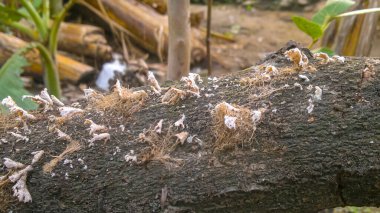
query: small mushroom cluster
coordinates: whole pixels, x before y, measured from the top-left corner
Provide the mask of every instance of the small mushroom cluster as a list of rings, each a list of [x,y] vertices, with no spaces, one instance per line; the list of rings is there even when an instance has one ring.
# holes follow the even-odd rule
[[[20,202],[25,202],[23,203],[31,202],[32,198],[30,193],[27,187],[26,183],[28,172],[32,171],[33,169],[33,165],[38,162],[44,153],[44,152],[45,151],[41,150],[40,151],[32,152],[33,156],[33,157],[32,161],[30,165],[26,165],[19,162],[17,162],[9,158],[4,158],[4,164],[6,168],[12,171],[10,175],[0,177],[0,180],[4,180],[7,178],[13,183],[15,183],[12,189],[14,193],[13,196],[17,197]]]
[[[187,97],[189,96],[193,96],[200,97],[200,90],[196,82],[202,83],[203,82],[199,75],[199,74],[194,73],[190,73],[188,77],[182,77],[181,81],[185,83],[187,90],[185,91],[172,87],[163,95],[161,99],[162,103],[169,104],[176,104],[179,100],[183,100]]]
[[[89,134],[93,136],[93,138],[89,140],[89,145],[90,147],[93,146],[95,141],[103,140],[106,141],[110,140],[110,134],[104,131],[108,131],[108,129],[107,127],[103,125],[99,125],[95,123],[91,120],[90,119],[86,119],[85,122],[86,125],[90,125],[89,132]]]

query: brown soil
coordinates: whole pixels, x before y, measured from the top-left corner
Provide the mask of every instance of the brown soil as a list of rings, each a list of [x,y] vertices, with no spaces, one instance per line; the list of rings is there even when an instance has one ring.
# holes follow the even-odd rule
[[[221,75],[226,73],[240,70],[246,68],[255,64],[262,59],[268,54],[282,47],[291,39],[306,47],[311,41],[309,37],[298,29],[292,21],[290,17],[297,15],[310,18],[322,5],[321,3],[313,8],[309,8],[310,11],[304,12],[272,11],[264,11],[256,10],[248,11],[242,6],[221,5],[213,7],[212,22],[212,31],[220,33],[232,33],[234,28],[239,28],[238,33],[233,35],[236,41],[232,43],[216,39],[213,39],[213,44],[212,51],[217,53],[221,60],[225,63],[226,67],[214,67],[214,75]],[[375,48],[380,45],[380,25],[377,31],[377,35],[374,42],[370,56],[373,57],[380,57],[380,48]],[[194,6],[200,8],[207,9],[203,6]]]

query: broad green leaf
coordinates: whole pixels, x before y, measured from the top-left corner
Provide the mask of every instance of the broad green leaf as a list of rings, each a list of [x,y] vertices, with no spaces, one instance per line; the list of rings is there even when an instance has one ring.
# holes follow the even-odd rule
[[[293,16],[292,19],[293,21],[300,30],[304,32],[312,38],[313,40],[314,41],[318,39],[323,35],[323,31],[320,25],[309,20],[305,18],[298,16]]]
[[[380,8],[371,8],[367,9],[357,10],[341,14],[336,17],[342,17],[356,15],[371,13],[376,12],[380,12]]]
[[[37,105],[29,100],[22,100],[22,95],[31,95],[28,91],[24,89],[22,79],[21,81],[20,75],[24,69],[21,69],[29,64],[24,57],[18,51],[10,58],[4,63],[0,70],[0,100],[1,100],[8,96],[11,96],[18,106],[28,110],[36,109]]]
[[[339,15],[343,13],[349,9],[355,2],[351,0],[331,0],[327,2],[325,6],[312,17],[312,21],[322,26],[326,24],[331,18]]]
[[[331,56],[335,55],[335,52],[329,48],[327,47],[323,47],[316,49],[312,50],[313,53],[318,53],[322,52],[328,54],[331,58]]]

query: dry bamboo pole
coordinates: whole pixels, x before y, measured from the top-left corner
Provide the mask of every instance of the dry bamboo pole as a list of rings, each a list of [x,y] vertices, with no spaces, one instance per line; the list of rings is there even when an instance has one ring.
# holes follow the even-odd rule
[[[368,56],[370,52],[375,34],[376,28],[378,22],[379,14],[377,13],[370,13],[368,14],[359,15],[355,16],[349,16],[333,22],[326,31],[324,36],[322,40],[322,45],[330,48],[334,50],[337,54],[341,55],[352,56]],[[380,6],[380,2],[377,0],[358,0],[353,8],[355,10],[369,8],[375,8]]]
[[[166,14],[167,12],[167,0],[138,0],[138,1],[148,5],[153,8],[159,13],[162,14]]]
[[[57,54],[57,63],[59,74],[61,80],[68,80],[75,83],[79,81],[86,76],[94,72],[94,70],[92,67],[77,61],[61,54]],[[24,41],[16,37],[2,33],[0,31],[0,64],[3,64],[10,57],[19,49],[27,46],[27,42]],[[37,50],[30,50],[25,56],[30,65],[26,69],[26,71],[38,75],[42,75],[43,71],[41,64],[39,53]]]
[[[107,60],[112,58],[112,48],[107,44],[107,40],[104,36],[104,31],[100,28],[95,26],[82,24],[66,23],[62,23],[60,29],[58,36],[58,49],[68,52],[91,57],[95,58],[99,58]]]
[[[115,0],[111,1],[107,0],[78,0],[79,3],[87,7],[101,17],[118,29],[128,34],[135,43],[152,53],[157,55],[163,59],[168,53],[168,37],[169,33],[168,28],[168,20],[167,16],[159,14],[151,8],[134,0]],[[192,30],[191,43],[192,44],[191,51],[191,63],[200,61],[206,57],[206,48],[202,42],[204,38],[199,30],[193,28]],[[101,2],[107,13],[108,14],[101,14],[98,2]]]

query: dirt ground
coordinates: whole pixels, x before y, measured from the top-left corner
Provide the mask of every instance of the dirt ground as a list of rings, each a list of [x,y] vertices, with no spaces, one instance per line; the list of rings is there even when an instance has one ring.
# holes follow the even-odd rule
[[[221,5],[213,7],[212,22],[212,30],[219,33],[226,33],[233,34],[236,42],[229,42],[213,39],[213,44],[212,51],[216,52],[221,59],[225,63],[226,67],[215,67],[214,75],[221,75],[226,73],[240,70],[250,66],[258,62],[259,60],[264,58],[266,54],[273,52],[284,46],[287,41],[292,40],[297,41],[306,47],[312,40],[297,28],[291,19],[292,16],[297,15],[310,18],[322,5],[317,5],[311,8],[306,12],[270,11],[253,10],[249,11],[240,6]],[[373,57],[380,57],[380,24],[377,29],[376,38],[370,56]],[[204,6],[194,6],[200,8]]]

